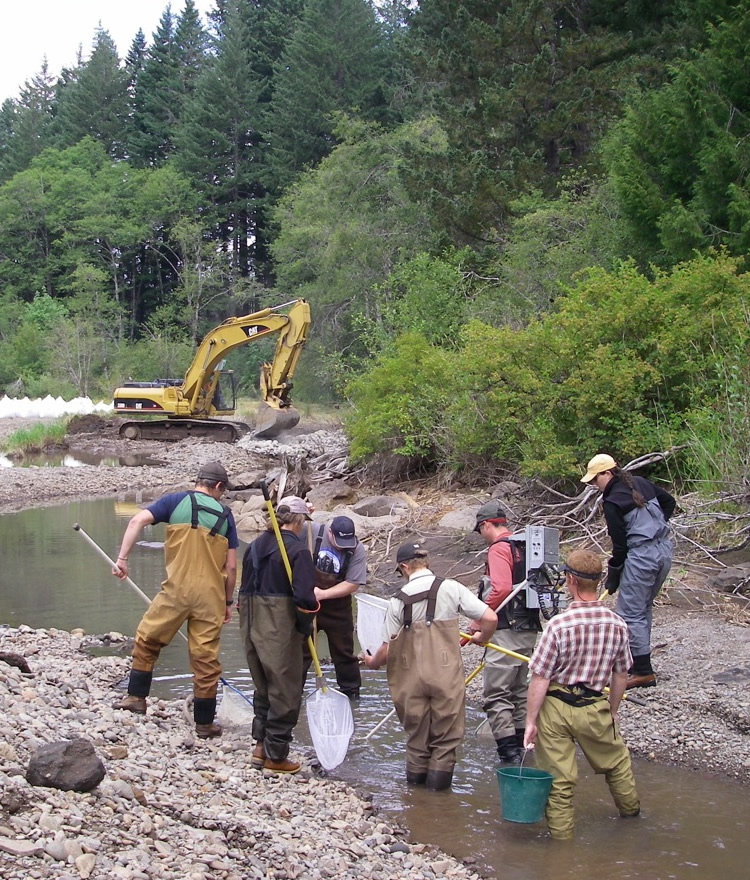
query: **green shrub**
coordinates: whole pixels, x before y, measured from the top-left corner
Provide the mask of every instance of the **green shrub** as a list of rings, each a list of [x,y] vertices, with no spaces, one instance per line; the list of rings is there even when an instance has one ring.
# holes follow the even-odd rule
[[[345,417],[344,424],[351,442],[350,455],[356,461],[376,453],[392,453],[426,463],[436,463],[444,450],[444,439],[442,435],[443,415],[451,388],[451,358],[449,354],[431,346],[421,334],[414,332],[399,336],[390,348],[377,359],[372,369],[349,383],[347,390],[354,407]]]
[[[418,455],[466,471],[477,466],[505,465],[542,478],[578,478],[582,463],[599,450],[623,460],[675,445],[687,445],[677,465],[681,477],[717,480],[742,472],[750,444],[748,400],[750,348],[750,274],[738,274],[736,261],[719,253],[681,264],[669,273],[657,273],[652,282],[627,263],[610,273],[595,268],[556,300],[553,311],[518,331],[471,322],[463,328],[459,347],[446,351],[433,347],[421,335],[403,335],[372,369],[349,385],[356,411],[349,423],[353,450],[358,457],[385,450],[401,455]]]

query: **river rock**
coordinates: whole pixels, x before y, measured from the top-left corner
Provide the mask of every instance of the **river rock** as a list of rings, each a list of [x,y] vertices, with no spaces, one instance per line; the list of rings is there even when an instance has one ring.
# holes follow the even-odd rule
[[[369,496],[359,501],[352,505],[352,510],[359,515],[370,517],[375,516],[388,516],[402,514],[408,511],[409,507],[405,500],[400,497],[392,495],[377,495],[375,496]]]
[[[707,585],[709,588],[731,593],[738,592],[744,592],[750,589],[750,563],[739,563],[739,564],[731,566],[715,574],[708,578]]]
[[[455,531],[467,533],[473,531],[476,523],[476,515],[477,507],[463,507],[445,514],[439,521],[437,526],[441,529],[449,529]]]
[[[348,505],[357,501],[357,493],[341,479],[334,479],[316,486],[307,493],[306,499],[319,511],[329,511],[340,505]]]
[[[87,792],[93,789],[100,783],[106,774],[104,766],[98,757],[90,740],[79,738],[74,740],[49,743],[38,748],[30,760],[26,776],[27,781],[32,785],[49,787],[67,791]]]

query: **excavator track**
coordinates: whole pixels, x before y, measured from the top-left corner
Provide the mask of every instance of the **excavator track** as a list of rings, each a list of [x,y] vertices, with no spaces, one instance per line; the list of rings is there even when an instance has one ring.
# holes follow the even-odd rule
[[[251,430],[249,426],[243,423],[204,419],[180,419],[142,420],[134,420],[123,423],[119,430],[119,436],[125,439],[137,441],[138,440],[176,441],[191,438],[209,439],[219,442],[234,442]]]

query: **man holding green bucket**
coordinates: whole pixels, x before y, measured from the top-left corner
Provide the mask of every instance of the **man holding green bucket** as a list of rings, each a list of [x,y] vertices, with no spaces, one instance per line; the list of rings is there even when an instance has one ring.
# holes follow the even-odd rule
[[[552,619],[542,635],[529,665],[532,675],[528,696],[524,745],[528,748],[536,747],[536,765],[554,776],[546,808],[546,817],[551,835],[555,839],[572,838],[574,825],[573,797],[577,776],[575,745],[579,745],[595,773],[604,774],[615,804],[623,817],[638,816],[640,808],[628,750],[617,729],[616,721],[617,711],[626,687],[628,671],[632,663],[626,622],[597,599],[597,592],[602,573],[601,561],[594,552],[577,549],[571,553],[564,568],[567,588],[572,599],[565,611]],[[609,700],[602,693],[609,682]]]

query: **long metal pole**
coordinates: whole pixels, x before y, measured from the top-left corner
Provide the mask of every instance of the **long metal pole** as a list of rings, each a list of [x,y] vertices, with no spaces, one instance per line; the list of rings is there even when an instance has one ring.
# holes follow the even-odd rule
[[[87,543],[99,554],[101,558],[109,564],[112,569],[117,567],[115,563],[107,554],[85,531],[78,523],[73,523],[73,529],[82,536]],[[151,605],[151,600],[132,580],[128,575],[123,579],[140,598],[144,600],[147,605]],[[177,631],[187,643],[187,638],[181,630]]]

